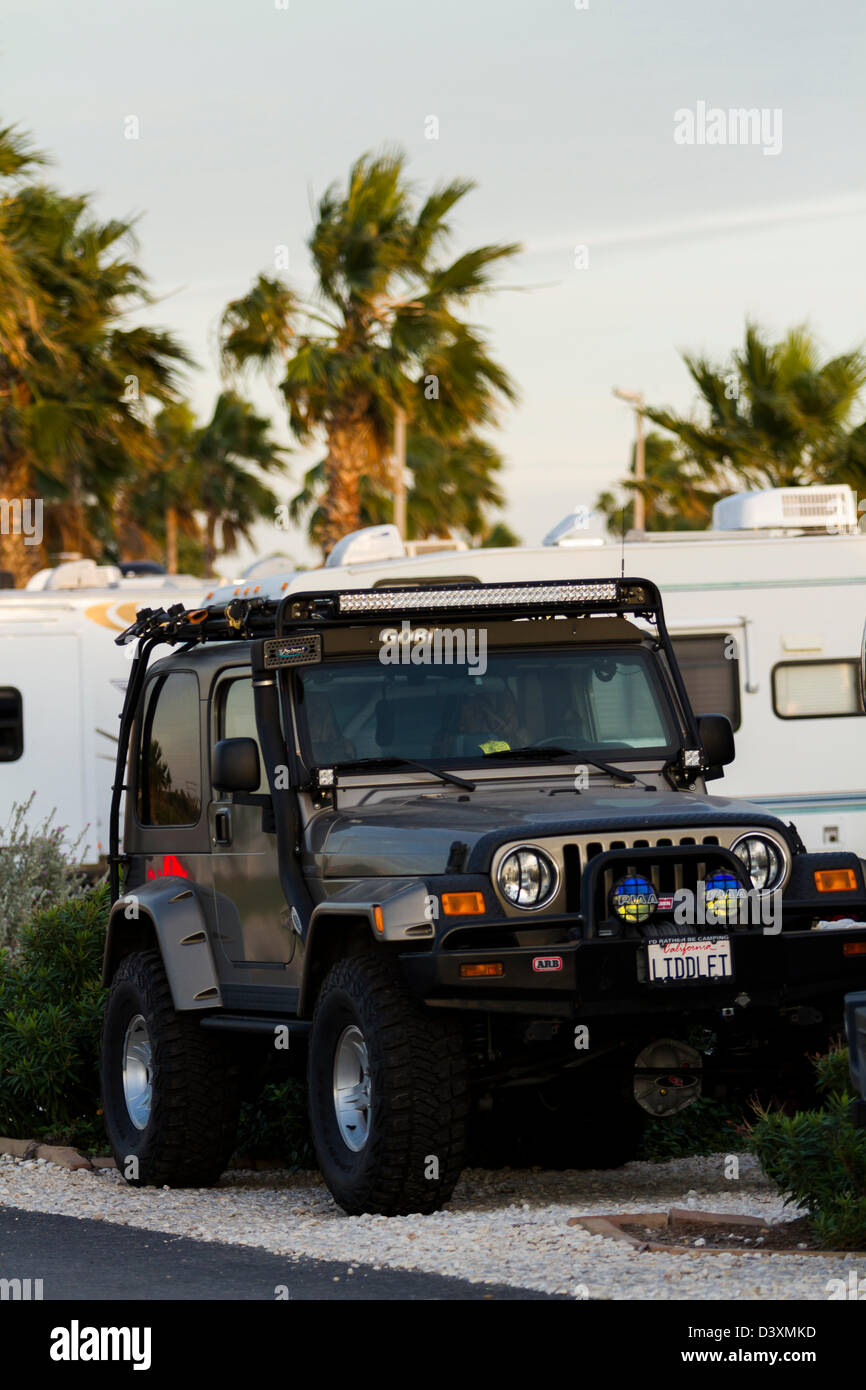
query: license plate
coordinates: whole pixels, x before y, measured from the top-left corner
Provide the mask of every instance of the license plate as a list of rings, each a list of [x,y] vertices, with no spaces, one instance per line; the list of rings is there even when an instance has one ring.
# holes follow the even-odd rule
[[[700,938],[687,940],[679,939],[654,941],[647,943],[648,959],[648,979],[650,983],[683,984],[693,982],[707,982],[732,979],[734,975],[732,945],[729,938]]]

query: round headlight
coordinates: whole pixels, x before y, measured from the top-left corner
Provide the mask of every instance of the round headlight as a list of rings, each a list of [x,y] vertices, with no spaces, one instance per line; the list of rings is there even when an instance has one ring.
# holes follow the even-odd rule
[[[612,895],[612,904],[614,912],[626,922],[635,923],[646,921],[658,907],[658,897],[652,884],[641,875],[630,875],[615,884]]]
[[[780,849],[774,841],[763,835],[747,835],[736,841],[732,846],[732,850],[743,863],[755,889],[759,891],[771,891],[777,887],[784,874],[784,862]]]
[[[500,889],[507,900],[516,906],[523,908],[538,908],[551,897],[555,891],[557,874],[555,864],[549,856],[537,849],[525,847],[509,852],[503,859],[498,869],[498,881]]]

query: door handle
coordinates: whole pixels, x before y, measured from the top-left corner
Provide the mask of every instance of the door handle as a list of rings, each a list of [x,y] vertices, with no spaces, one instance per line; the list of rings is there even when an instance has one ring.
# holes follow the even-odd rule
[[[221,846],[231,845],[231,817],[229,808],[221,808],[216,811],[214,817],[214,827],[213,844]]]

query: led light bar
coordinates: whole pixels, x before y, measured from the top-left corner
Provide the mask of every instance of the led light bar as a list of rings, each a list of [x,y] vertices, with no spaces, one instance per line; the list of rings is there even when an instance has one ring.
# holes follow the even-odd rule
[[[537,583],[425,589],[415,588],[342,592],[337,595],[340,614],[371,612],[472,608],[480,607],[545,605],[551,603],[616,602],[618,594],[616,581],[582,583],[570,582],[554,584]]]
[[[321,659],[321,636],[317,634],[305,634],[296,636],[265,640],[264,645],[264,666],[270,669],[319,663]]]

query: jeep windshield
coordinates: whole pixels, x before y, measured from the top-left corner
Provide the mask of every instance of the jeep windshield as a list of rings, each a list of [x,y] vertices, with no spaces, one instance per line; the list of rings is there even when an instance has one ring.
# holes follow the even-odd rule
[[[629,756],[669,759],[680,745],[673,710],[654,659],[642,648],[534,648],[517,651],[491,651],[476,665],[397,665],[364,658],[331,661],[296,671],[299,727],[305,760],[313,767],[375,759],[400,759],[462,765],[495,763],[499,752],[505,763],[511,750],[537,749],[538,762],[545,762],[544,742],[551,746],[550,762],[564,749],[574,749],[601,762]]]

